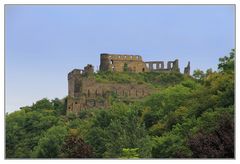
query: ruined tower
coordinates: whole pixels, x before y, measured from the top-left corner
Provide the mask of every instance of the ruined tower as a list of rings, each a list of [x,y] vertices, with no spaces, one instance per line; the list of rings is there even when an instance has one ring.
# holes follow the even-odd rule
[[[88,65],[84,67],[84,74],[88,76],[89,76],[93,75],[94,71],[94,67],[90,64],[88,64]]]
[[[188,64],[184,69],[184,74],[186,75],[190,75],[190,62],[188,62]]]
[[[90,64],[85,67],[84,66],[84,70],[80,69],[75,69],[68,74],[68,90],[67,111],[70,112],[77,113],[82,109],[90,108],[95,107],[99,107],[99,106],[103,107],[107,106],[106,102],[102,99],[105,95],[102,89],[102,88],[97,85],[96,85],[94,77],[92,76],[94,72],[94,67]],[[99,99],[95,100],[97,96]]]
[[[116,54],[109,54],[103,53],[102,55],[101,53],[100,66],[100,70],[103,71],[123,72],[125,71],[134,72],[146,72],[148,71],[145,64],[142,60],[142,57],[138,55],[134,55]]]

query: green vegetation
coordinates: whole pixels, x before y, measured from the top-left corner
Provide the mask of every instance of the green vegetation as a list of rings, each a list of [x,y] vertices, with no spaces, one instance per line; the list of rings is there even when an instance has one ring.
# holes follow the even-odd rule
[[[97,82],[110,83],[128,83],[142,84],[146,84],[153,87],[160,88],[164,88],[170,86],[172,86],[178,84],[184,80],[184,75],[180,73],[176,72],[162,73],[164,72],[150,72],[136,73],[124,71],[125,72],[114,72],[109,71],[105,72],[99,72],[95,74],[95,77]]]
[[[111,99],[113,104],[110,109],[102,110],[83,110],[78,116],[71,114],[66,115],[66,99],[61,100],[57,99],[53,100],[43,99],[30,106],[22,107],[21,110],[6,115],[6,158],[124,158],[234,158],[234,61],[235,51],[233,50],[230,55],[219,59],[218,71],[214,72],[210,69],[205,72],[199,70],[194,71],[193,77],[175,73],[156,73],[158,72],[136,74],[128,72],[118,73],[114,74],[110,72],[100,72],[94,75],[98,81],[105,82],[110,82],[127,83],[131,82],[140,84],[143,83],[162,89],[159,92],[146,98],[142,101],[126,104],[126,103],[115,100],[113,95]]]

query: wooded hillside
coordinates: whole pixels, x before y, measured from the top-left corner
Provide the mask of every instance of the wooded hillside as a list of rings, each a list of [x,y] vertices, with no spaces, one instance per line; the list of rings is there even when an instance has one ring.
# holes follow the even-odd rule
[[[134,102],[130,101],[119,101],[116,95],[111,96],[111,109],[105,109],[83,110],[79,116],[72,114],[66,115],[66,98],[60,99],[49,100],[45,98],[36,102],[31,106],[22,107],[20,110],[6,115],[5,119],[6,121],[6,157],[9,158],[234,158],[234,115],[235,111],[234,104],[234,86],[235,76],[234,67],[235,49],[228,55],[219,59],[218,69],[216,72],[209,69],[205,72],[199,70],[195,70],[192,76],[187,76],[177,73],[159,73],[155,72],[134,74],[126,72],[120,73],[102,72],[95,74],[96,79],[102,82],[115,81],[119,83],[127,83],[134,82],[139,84],[144,83],[152,86],[159,90],[156,94],[147,97],[141,101]]]

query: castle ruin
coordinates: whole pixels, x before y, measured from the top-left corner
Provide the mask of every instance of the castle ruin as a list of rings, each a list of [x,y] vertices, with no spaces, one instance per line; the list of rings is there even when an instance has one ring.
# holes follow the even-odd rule
[[[100,65],[100,69],[101,71],[105,71],[122,72],[127,70],[127,71],[131,72],[135,72],[139,73],[140,72],[149,72],[153,71],[168,72],[173,71],[180,72],[177,58],[175,61],[169,61],[168,60],[167,65],[166,69],[163,61],[153,61],[143,62],[142,57],[138,55],[131,55],[109,54],[103,53],[102,55],[101,53]]]
[[[114,94],[118,96],[119,99],[125,99],[138,100],[151,94],[154,92],[154,88],[149,87],[145,84],[123,84],[110,82],[106,83],[97,82],[93,75],[94,71],[94,67],[89,64],[83,69],[75,69],[68,74],[68,90],[67,109],[67,113],[71,112],[78,114],[81,110],[85,109],[96,108],[105,108],[109,107],[109,97]],[[103,53],[105,54],[101,54],[100,61],[100,71],[124,72],[124,71],[140,73],[141,72],[172,72],[170,71],[180,72],[178,60],[171,61],[167,62],[167,66],[165,69],[163,61],[154,61],[144,62],[141,56],[137,55],[129,55],[109,54]],[[184,73],[188,75],[190,74],[190,61],[187,66],[184,70]]]

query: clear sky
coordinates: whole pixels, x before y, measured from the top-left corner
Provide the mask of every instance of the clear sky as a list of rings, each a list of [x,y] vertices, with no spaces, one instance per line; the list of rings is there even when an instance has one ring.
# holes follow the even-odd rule
[[[6,112],[11,112],[17,110],[20,106],[32,105],[32,103],[45,97],[52,99],[57,98],[64,98],[67,94],[67,75],[73,68],[82,68],[87,64],[93,64],[96,69],[100,62],[99,53],[120,53],[141,55],[144,61],[155,60],[162,60],[167,61],[179,58],[181,73],[189,60],[191,63],[191,73],[195,69],[205,70],[209,68],[217,69],[218,58],[228,54],[235,45],[235,5],[123,5],[13,5],[5,5],[5,40]]]

